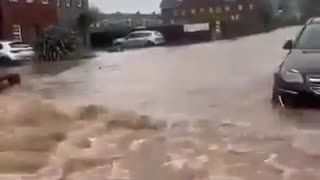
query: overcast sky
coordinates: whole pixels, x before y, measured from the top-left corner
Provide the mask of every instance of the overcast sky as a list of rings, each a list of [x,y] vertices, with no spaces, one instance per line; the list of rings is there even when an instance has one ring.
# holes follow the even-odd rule
[[[143,13],[150,13],[154,11],[160,12],[159,8],[160,2],[162,0],[89,0],[90,4],[97,7],[102,11],[107,13],[111,13],[119,11],[124,12],[137,12],[138,10]]]

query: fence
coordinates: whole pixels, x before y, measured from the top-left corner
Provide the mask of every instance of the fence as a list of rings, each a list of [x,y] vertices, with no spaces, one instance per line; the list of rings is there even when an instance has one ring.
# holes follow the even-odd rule
[[[207,41],[212,40],[216,34],[215,34],[217,26],[215,22],[213,23],[209,23],[209,29],[205,30],[193,31],[185,31],[184,25],[164,25],[145,27],[149,30],[153,30],[161,32],[166,40],[167,45],[176,45]],[[264,32],[265,30],[262,24],[258,24],[258,25],[253,22],[237,22],[227,23],[221,22],[220,29],[219,39],[225,39],[237,37],[257,33]],[[133,30],[129,28],[123,28],[125,29],[110,30],[103,32],[96,32],[91,34],[91,43],[93,48],[99,48],[108,47],[112,46],[113,40],[117,38],[124,37]]]

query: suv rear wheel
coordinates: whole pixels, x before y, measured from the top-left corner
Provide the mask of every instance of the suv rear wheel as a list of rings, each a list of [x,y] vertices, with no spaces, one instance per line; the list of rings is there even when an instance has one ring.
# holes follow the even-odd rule
[[[154,42],[150,41],[148,41],[145,46],[147,47],[151,47],[156,45]]]

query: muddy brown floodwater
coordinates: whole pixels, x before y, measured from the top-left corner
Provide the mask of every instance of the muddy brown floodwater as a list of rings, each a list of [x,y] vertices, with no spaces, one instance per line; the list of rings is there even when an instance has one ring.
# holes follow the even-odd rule
[[[320,145],[317,141],[320,137],[320,115],[319,110],[273,108],[270,104],[270,97],[273,73],[286,54],[281,48],[285,40],[295,34],[299,27],[291,27],[268,33],[233,40],[167,48],[163,47],[114,53],[98,52],[98,57],[90,61],[64,62],[32,65],[0,70],[21,73],[23,78],[23,85],[0,94],[0,180],[120,180],[124,179],[143,180],[274,180],[320,180]]]

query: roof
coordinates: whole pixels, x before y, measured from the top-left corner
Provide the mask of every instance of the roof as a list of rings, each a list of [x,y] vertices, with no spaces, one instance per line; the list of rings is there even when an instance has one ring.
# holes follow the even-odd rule
[[[160,5],[160,8],[163,9],[175,8],[177,5],[179,1],[181,2],[181,0],[163,0],[162,1]]]
[[[137,30],[132,32],[133,33],[153,33],[157,31],[145,30]]]

